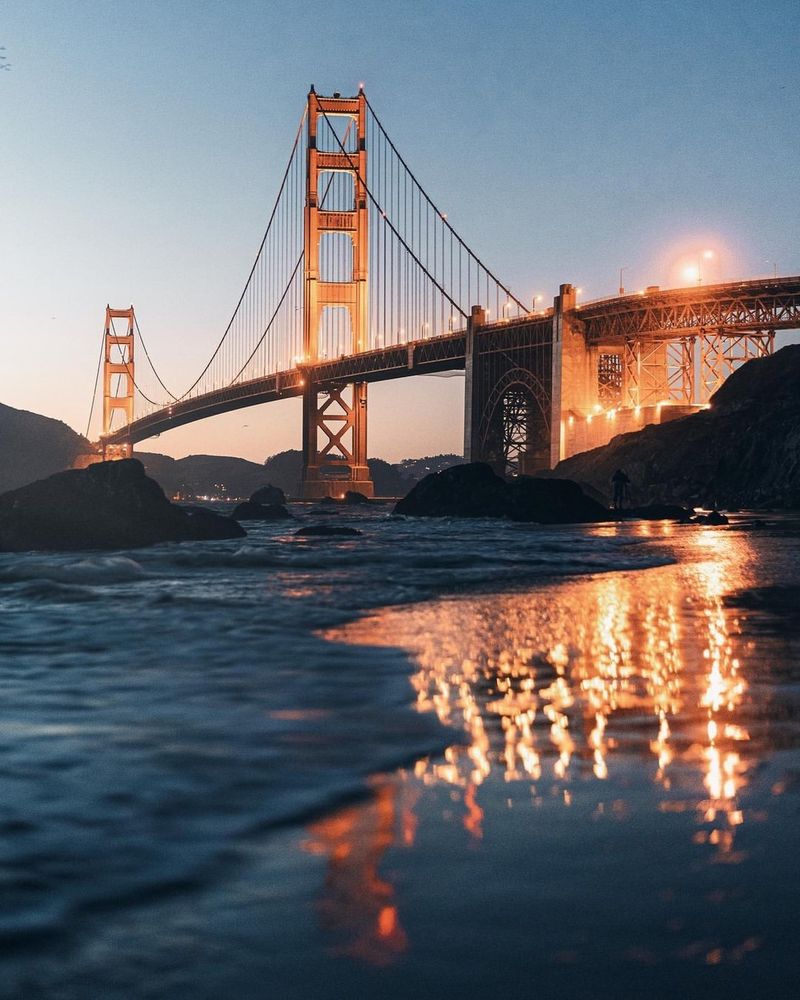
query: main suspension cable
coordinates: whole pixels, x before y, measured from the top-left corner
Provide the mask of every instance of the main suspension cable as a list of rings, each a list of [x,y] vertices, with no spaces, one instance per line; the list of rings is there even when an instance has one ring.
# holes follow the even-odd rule
[[[444,213],[437,207],[406,162],[391,139],[365,94],[364,95],[365,103],[385,139],[396,156],[435,213],[456,240],[495,283],[527,314],[527,308],[494,274],[470,248],[448,221],[446,213]]]
[[[96,371],[90,409],[87,424],[86,438],[89,439],[90,430],[97,394],[97,390],[99,382],[100,373],[103,361],[105,348],[105,327],[103,327],[101,338],[101,344]]]
[[[159,381],[176,403],[185,399],[197,386],[206,374],[222,348],[231,329],[249,287],[262,253],[277,213],[278,209],[290,172],[302,133],[308,109],[304,109],[278,193],[270,215],[264,235],[260,244],[253,264],[230,320],[221,338],[205,366],[196,379],[182,395],[178,397],[169,392],[151,362],[151,366]]]
[[[455,302],[434,276],[430,274],[426,267],[401,235],[373,194],[349,152],[345,149],[337,133],[331,124],[318,96],[315,94],[319,110],[327,124],[341,151],[345,155],[352,170],[360,182],[371,201],[380,212],[382,217],[400,243],[442,295],[466,318],[466,314],[459,304]]]

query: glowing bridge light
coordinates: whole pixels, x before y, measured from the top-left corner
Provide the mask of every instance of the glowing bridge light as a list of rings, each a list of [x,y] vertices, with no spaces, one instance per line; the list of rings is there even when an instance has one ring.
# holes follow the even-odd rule
[[[688,265],[683,270],[683,276],[686,281],[692,283],[700,281],[700,268],[696,265]]]

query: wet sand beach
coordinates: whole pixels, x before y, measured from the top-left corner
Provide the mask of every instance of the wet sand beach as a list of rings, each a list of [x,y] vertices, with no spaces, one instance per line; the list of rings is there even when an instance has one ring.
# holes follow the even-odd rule
[[[483,997],[491,995],[553,998],[793,996],[797,973],[800,730],[798,712],[800,631],[795,614],[800,544],[792,521],[757,530],[645,524],[524,532],[510,525],[420,525],[389,520],[374,510],[351,515],[369,540],[312,546],[288,543],[276,527],[242,549],[231,544],[89,561],[32,562],[5,587],[39,604],[40,626],[61,627],[88,618],[78,673],[64,660],[58,676],[16,634],[17,671],[6,701],[42,705],[44,677],[60,728],[43,718],[35,736],[5,727],[6,753],[27,754],[31,783],[21,771],[4,776],[8,883],[16,894],[5,909],[3,997]],[[110,607],[92,591],[92,574],[117,578],[117,608],[136,599],[141,619],[134,673],[121,678],[105,650],[92,649],[90,621]],[[169,664],[159,658],[159,626],[184,633],[190,655]],[[334,578],[363,604],[359,615],[346,614]],[[474,572],[480,552],[497,578],[481,585]],[[144,725],[135,719],[150,688],[159,696]],[[74,698],[88,669],[90,680],[64,724],[64,698]],[[7,592],[6,653],[17,605]],[[413,565],[421,590],[404,602]],[[545,561],[536,580],[522,574],[539,557]],[[299,623],[328,622],[304,639]],[[231,635],[241,644],[224,660]]]

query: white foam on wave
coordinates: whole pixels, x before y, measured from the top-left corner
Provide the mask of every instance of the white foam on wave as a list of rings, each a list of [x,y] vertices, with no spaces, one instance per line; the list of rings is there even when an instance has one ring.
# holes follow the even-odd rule
[[[113,555],[115,556],[93,556],[74,561],[55,560],[38,558],[28,559],[0,569],[0,580],[8,582],[19,582],[41,580],[85,585],[119,583],[139,580],[146,575],[142,566],[130,557]]]

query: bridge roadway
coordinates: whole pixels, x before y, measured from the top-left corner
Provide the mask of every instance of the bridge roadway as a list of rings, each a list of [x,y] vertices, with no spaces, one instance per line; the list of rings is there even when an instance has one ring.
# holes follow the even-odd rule
[[[627,340],[673,340],[712,331],[736,333],[800,328],[800,276],[752,280],[668,290],[659,289],[584,303],[569,311],[570,322],[580,324],[588,344],[620,344]],[[306,384],[312,382],[321,391],[356,381],[373,382],[465,368],[466,333],[458,331],[282,371],[178,401],[138,419],[107,436],[105,444],[136,443],[185,424],[236,409],[302,395]],[[539,340],[554,329],[553,308],[524,317],[486,324],[478,329],[482,353],[502,352],[527,340]]]

